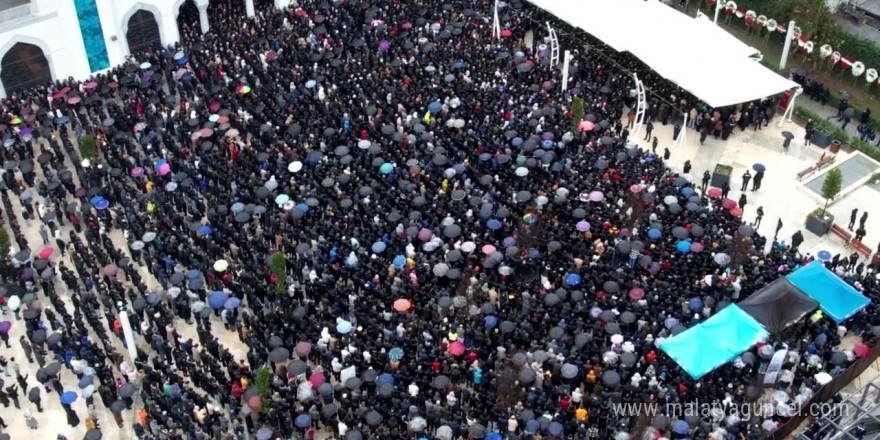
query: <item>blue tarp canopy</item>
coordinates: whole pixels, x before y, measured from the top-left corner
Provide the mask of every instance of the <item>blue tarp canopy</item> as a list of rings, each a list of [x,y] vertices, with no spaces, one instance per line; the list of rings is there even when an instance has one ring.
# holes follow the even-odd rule
[[[758,342],[767,338],[769,334],[757,321],[735,305],[730,305],[700,324],[659,343],[659,348],[672,358],[694,379],[698,379],[722,365],[732,360]]]
[[[786,277],[790,282],[816,301],[824,312],[839,323],[849,318],[864,308],[870,303],[870,299],[861,294],[852,287],[826,268],[819,261],[815,261],[795,271]]]

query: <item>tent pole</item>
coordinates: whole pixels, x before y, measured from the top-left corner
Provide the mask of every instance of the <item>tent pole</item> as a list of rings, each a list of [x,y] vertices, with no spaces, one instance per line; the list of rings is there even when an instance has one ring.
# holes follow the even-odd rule
[[[500,40],[501,36],[501,31],[499,15],[499,1],[501,0],[496,0],[494,4],[493,31],[493,35],[496,40]]]
[[[563,93],[568,89],[568,84],[569,70],[571,58],[571,52],[567,49],[564,53],[563,65],[562,70],[562,82],[561,87]]]
[[[714,16],[714,22],[717,26],[720,11],[721,11],[723,5],[722,4],[722,0],[716,0],[716,6]]]
[[[790,98],[786,109],[781,119],[777,126],[781,128],[784,122],[792,122],[793,111],[795,107],[795,101],[797,97],[802,93],[803,89],[799,86],[792,89]]]

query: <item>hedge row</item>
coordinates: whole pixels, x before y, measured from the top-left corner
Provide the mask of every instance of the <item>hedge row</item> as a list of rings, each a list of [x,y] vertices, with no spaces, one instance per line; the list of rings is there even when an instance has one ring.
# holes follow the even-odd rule
[[[861,140],[857,137],[851,136],[837,125],[826,118],[802,107],[796,106],[794,111],[794,115],[804,120],[812,119],[814,124],[814,129],[818,130],[829,135],[833,139],[837,139],[842,143],[848,145],[874,159],[880,162],[880,149],[867,142]]]

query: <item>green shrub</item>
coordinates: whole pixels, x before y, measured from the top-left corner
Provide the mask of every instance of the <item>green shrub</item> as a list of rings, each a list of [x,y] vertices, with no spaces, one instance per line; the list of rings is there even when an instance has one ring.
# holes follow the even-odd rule
[[[287,277],[286,268],[286,255],[281,251],[277,251],[271,256],[270,265],[270,270],[276,277],[275,290],[276,294],[284,294],[287,290],[287,286],[286,281]]]
[[[87,134],[80,139],[79,142],[80,151],[83,158],[92,160],[96,157],[98,152],[97,148],[96,139],[95,135],[91,134]]]
[[[255,378],[255,385],[259,394],[262,399],[262,410],[266,411],[269,407],[269,403],[271,395],[271,387],[273,372],[272,368],[268,365],[263,365],[257,370]]]
[[[579,97],[574,98],[572,105],[572,126],[571,130],[573,134],[579,133],[579,125],[584,115],[584,101],[582,97],[578,96]]]
[[[10,247],[10,238],[8,233],[5,228],[0,228],[0,261],[5,261],[8,259],[8,255]]]

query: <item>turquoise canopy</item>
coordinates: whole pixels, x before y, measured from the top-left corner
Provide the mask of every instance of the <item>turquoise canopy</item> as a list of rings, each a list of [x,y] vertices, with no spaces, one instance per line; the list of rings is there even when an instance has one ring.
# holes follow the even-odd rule
[[[819,303],[820,308],[829,316],[839,323],[849,318],[867,306],[871,301],[837,276],[826,268],[820,261],[814,261],[809,264],[798,269],[786,277],[791,283],[800,289],[810,297]]]
[[[700,324],[659,343],[659,348],[672,358],[694,379],[698,379],[741,354],[758,342],[767,338],[769,334],[757,321],[735,305],[730,305]]]

